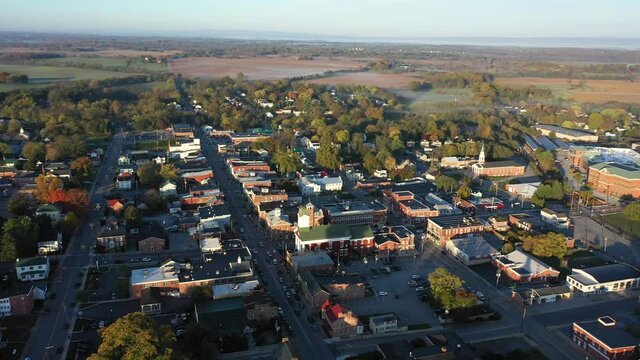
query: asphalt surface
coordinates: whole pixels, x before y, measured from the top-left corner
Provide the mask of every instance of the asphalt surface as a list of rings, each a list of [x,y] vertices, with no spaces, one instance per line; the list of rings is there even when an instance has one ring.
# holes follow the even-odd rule
[[[243,207],[242,193],[238,190],[238,185],[227,171],[223,160],[214,150],[211,141],[206,137],[202,137],[203,150],[214,172],[216,180],[224,194],[231,211],[234,222],[244,229],[245,241],[248,247],[258,249],[259,253],[257,257],[259,265],[266,278],[266,284],[271,294],[282,309],[292,329],[291,336],[302,359],[331,359],[335,358],[318,333],[314,332],[307,320],[296,315],[291,305],[287,300],[279,282],[280,276],[270,262],[272,258],[266,257],[266,251],[277,247],[270,240],[266,239],[262,231],[255,226],[256,222],[249,217],[244,217],[249,211]],[[258,247],[261,241],[265,243],[266,247]]]
[[[117,134],[113,139],[105,153],[103,164],[97,170],[96,180],[90,196],[88,211],[78,229],[76,234],[72,237],[64,255],[59,258],[59,267],[55,274],[52,274],[52,284],[48,292],[57,294],[54,300],[48,299],[45,304],[51,309],[51,313],[41,315],[32,330],[30,338],[23,352],[23,358],[37,359],[62,359],[65,352],[58,353],[60,347],[66,348],[77,312],[76,297],[78,289],[75,284],[84,280],[79,274],[91,264],[94,239],[93,233],[99,224],[100,214],[96,209],[96,204],[101,203],[103,198],[111,186],[112,180],[109,168],[115,166],[124,139],[122,134]]]

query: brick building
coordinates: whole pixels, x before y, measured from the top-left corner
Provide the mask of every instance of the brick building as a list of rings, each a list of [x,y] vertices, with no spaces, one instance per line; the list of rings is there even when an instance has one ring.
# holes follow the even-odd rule
[[[414,226],[424,224],[427,220],[427,218],[439,216],[439,211],[430,207],[421,201],[417,200],[413,192],[405,190],[399,191],[385,190],[384,194],[386,202],[390,208],[393,214],[401,218],[404,224]]]
[[[358,329],[360,326],[359,318],[353,314],[351,310],[345,306],[338,304],[334,304],[329,301],[326,301],[321,308],[322,327],[326,334],[331,337],[335,337],[352,336],[358,334]]]
[[[474,233],[479,233],[484,230],[484,226],[475,218],[464,215],[449,215],[430,218],[428,219],[426,235],[427,239],[437,244],[442,247],[444,247],[447,241],[456,237],[461,237],[462,235]]]
[[[572,330],[572,340],[584,351],[588,354],[587,358],[591,359],[612,360],[625,360],[638,359],[638,339],[629,333],[610,316],[603,316],[594,321],[586,321],[573,323]]]
[[[272,241],[285,241],[293,239],[294,229],[293,223],[290,221],[289,216],[283,213],[281,208],[276,208],[266,214],[265,221],[266,226],[269,236]]]
[[[415,249],[415,235],[408,229],[405,226],[400,225],[396,226],[391,226],[384,229],[375,235],[374,239],[376,248],[382,253],[386,252],[389,253],[394,253],[400,251],[411,251]]]
[[[515,161],[511,160],[506,160],[504,161],[499,161],[487,162],[483,164],[477,163],[472,166],[472,172],[474,176],[501,177],[512,177],[524,175],[526,167],[525,165]]]
[[[252,187],[245,190],[249,198],[253,205],[257,207],[260,204],[265,202],[282,201],[288,201],[288,196],[285,190],[278,190],[267,187]]]
[[[587,177],[587,184],[595,190],[604,194],[617,197],[629,194],[636,198],[640,197],[640,166],[634,165],[626,165],[610,162],[594,164],[589,166]]]

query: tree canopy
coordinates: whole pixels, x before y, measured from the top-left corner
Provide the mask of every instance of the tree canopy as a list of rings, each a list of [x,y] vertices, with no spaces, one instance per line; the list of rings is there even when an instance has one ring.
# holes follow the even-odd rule
[[[338,146],[329,141],[322,141],[320,147],[316,153],[316,163],[320,166],[327,169],[335,170],[339,168],[342,163],[342,160]]]
[[[526,251],[531,253],[536,256],[545,257],[552,257],[563,258],[566,254],[567,250],[566,245],[566,235],[551,232],[549,233],[531,236],[527,236],[523,238],[523,249]]]
[[[126,315],[120,318],[103,330],[100,335],[102,340],[97,352],[89,357],[90,360],[112,360],[116,359],[129,360],[170,360],[172,357],[172,351],[171,347],[175,341],[175,337],[169,327],[165,325],[158,328],[150,318],[139,312],[135,312]]]

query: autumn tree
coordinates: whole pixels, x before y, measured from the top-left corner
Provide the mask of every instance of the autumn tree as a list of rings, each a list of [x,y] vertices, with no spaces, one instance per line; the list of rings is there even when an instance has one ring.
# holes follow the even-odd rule
[[[155,324],[150,318],[140,312],[135,312],[126,315],[120,318],[103,330],[100,334],[102,341],[97,352],[88,358],[90,360],[110,360],[114,359],[131,360],[170,360],[172,357],[172,351],[171,347],[175,342],[175,336],[169,327],[165,325],[158,327]]]
[[[177,179],[178,175],[178,169],[175,165],[171,164],[162,164],[160,167],[159,173],[162,178],[163,179],[167,181],[172,181]]]
[[[94,172],[94,168],[90,158],[85,156],[76,159],[71,162],[70,167],[73,176],[75,180],[78,184],[84,181],[92,176]]]
[[[523,238],[523,249],[526,251],[531,253],[536,256],[545,257],[552,257],[563,258],[566,254],[567,249],[566,246],[566,236],[552,232],[544,234],[532,236],[527,236]]]
[[[85,213],[88,207],[90,201],[89,196],[87,191],[83,189],[71,189],[66,192],[67,200],[65,206],[70,210],[79,215],[81,215]]]
[[[35,181],[36,185],[36,197],[40,203],[48,203],[50,195],[54,192],[63,188],[63,183],[61,179],[57,177],[53,176],[47,176],[42,174],[37,177]]]

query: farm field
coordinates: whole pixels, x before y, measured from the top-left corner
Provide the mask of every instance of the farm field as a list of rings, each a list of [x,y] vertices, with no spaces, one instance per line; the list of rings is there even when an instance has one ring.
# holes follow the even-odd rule
[[[516,77],[512,78],[496,78],[496,84],[514,87],[533,86],[551,89],[555,95],[567,99],[573,99],[580,102],[589,102],[600,103],[610,101],[614,101],[634,103],[640,103],[640,82],[634,82],[619,80],[572,80],[556,78]]]
[[[207,79],[221,78],[225,76],[235,77],[238,73],[242,73],[251,80],[272,80],[317,74],[332,70],[356,69],[365,65],[365,60],[342,58],[335,58],[319,57],[312,60],[299,60],[294,57],[285,57],[266,56],[262,57],[234,58],[187,58],[171,60],[169,64],[171,72],[188,77],[195,77]]]
[[[89,69],[69,67],[43,66],[17,65],[6,65],[0,64],[0,72],[6,72],[18,74],[25,74],[29,76],[29,84],[0,84],[0,90],[9,90],[21,88],[30,88],[49,85],[55,82],[59,82],[83,80],[101,80],[111,78],[125,77],[133,75],[132,73]]]
[[[106,49],[91,51],[72,51],[64,50],[60,51],[54,50],[49,50],[41,48],[17,47],[5,47],[0,49],[0,54],[19,53],[54,53],[65,54],[69,56],[81,56],[116,57],[129,57],[152,56],[159,57],[172,55],[181,52],[179,51],[146,51],[140,50],[118,49]]]
[[[408,89],[408,86],[411,81],[418,80],[418,77],[410,73],[402,73],[398,74],[394,73],[384,73],[369,71],[365,72],[359,72],[338,74],[322,78],[310,80],[312,83],[328,85],[347,85],[352,84],[368,86],[375,86],[388,89]]]

